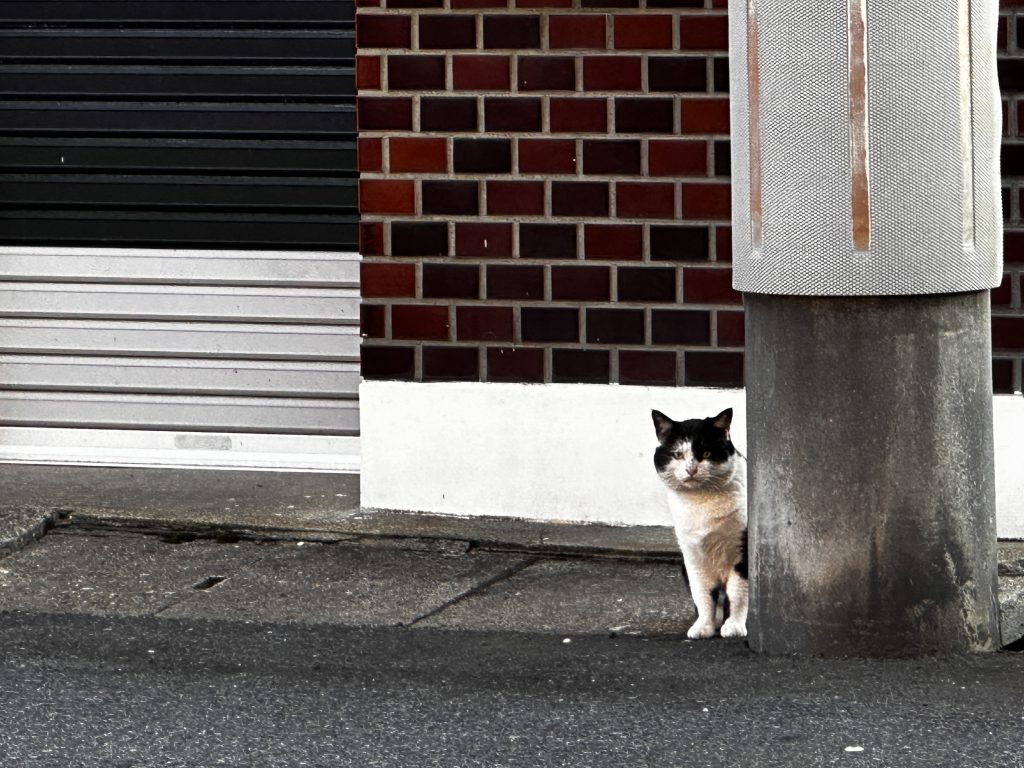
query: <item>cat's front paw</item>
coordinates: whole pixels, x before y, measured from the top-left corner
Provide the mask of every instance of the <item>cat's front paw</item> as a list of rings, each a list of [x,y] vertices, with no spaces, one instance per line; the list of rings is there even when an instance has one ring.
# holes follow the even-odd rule
[[[744,623],[737,621],[730,617],[724,623],[721,628],[721,635],[724,638],[739,637],[747,637],[747,631]]]
[[[691,640],[711,638],[717,633],[713,621],[706,621],[699,619],[689,629],[686,636]]]

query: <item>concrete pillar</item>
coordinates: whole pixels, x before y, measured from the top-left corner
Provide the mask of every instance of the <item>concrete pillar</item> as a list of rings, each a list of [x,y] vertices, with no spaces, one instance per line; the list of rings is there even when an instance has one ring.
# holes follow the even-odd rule
[[[990,650],[999,642],[996,581],[989,296],[983,291],[948,295],[883,297],[805,297],[746,294],[747,392],[751,613],[748,625],[750,646],[759,652],[834,655],[904,656]]]

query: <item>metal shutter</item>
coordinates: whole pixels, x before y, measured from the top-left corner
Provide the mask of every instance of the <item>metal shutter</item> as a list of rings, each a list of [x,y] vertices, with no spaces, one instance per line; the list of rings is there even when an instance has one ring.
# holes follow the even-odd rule
[[[337,468],[354,466],[358,451],[358,280],[354,88],[354,6],[352,2],[189,0],[133,2],[44,0],[40,2],[0,2],[0,347],[0,460],[55,460],[112,463]]]

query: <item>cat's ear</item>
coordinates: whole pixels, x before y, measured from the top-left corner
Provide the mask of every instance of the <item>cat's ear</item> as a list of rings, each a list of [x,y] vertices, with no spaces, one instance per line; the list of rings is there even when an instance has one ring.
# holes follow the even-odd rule
[[[727,440],[729,437],[730,429],[733,412],[732,408],[728,408],[716,416],[713,421],[713,426],[726,432]]]
[[[652,409],[652,416],[657,436],[660,442],[664,442],[671,432],[672,428],[674,422],[668,417],[659,411]]]

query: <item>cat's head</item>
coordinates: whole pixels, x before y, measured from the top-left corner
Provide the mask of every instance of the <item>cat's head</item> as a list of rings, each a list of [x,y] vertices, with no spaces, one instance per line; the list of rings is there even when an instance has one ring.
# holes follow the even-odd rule
[[[651,412],[659,444],[654,455],[654,463],[660,477],[669,488],[678,491],[721,488],[733,477],[735,470],[736,450],[730,439],[732,412],[730,408],[713,417],[676,422],[657,410]]]

